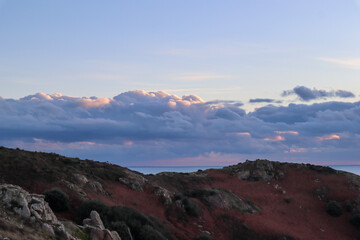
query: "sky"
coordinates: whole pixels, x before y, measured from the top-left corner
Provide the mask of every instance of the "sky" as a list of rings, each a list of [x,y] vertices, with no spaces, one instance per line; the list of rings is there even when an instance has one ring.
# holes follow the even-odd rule
[[[59,153],[71,156],[111,162],[126,166],[169,165],[173,166],[202,165],[226,165],[249,159],[266,158],[271,160],[325,164],[360,164],[360,110],[359,106],[360,82],[360,0],[311,0],[296,1],[282,0],[216,1],[210,0],[180,1],[105,1],[80,0],[76,1],[0,0],[0,144],[9,147],[19,147],[24,149]]]

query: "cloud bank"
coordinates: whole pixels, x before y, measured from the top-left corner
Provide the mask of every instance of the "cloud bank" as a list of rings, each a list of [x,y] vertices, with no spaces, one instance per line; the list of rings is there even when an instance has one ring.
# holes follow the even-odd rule
[[[250,98],[249,103],[280,103],[283,101],[273,99],[265,98],[257,98],[253,99],[251,99]]]
[[[253,112],[247,113],[241,108],[242,104],[235,101],[217,101],[206,102],[196,95],[188,95],[181,97],[163,92],[149,92],[138,90],[122,93],[112,98],[82,98],[55,94],[51,95],[39,93],[19,99],[0,99],[0,143],[6,146],[45,151],[52,151],[72,156],[76,156],[127,165],[221,165],[236,162],[240,160],[260,158],[264,157],[276,160],[317,162],[326,161],[342,161],[348,163],[358,161],[360,150],[360,102],[335,102],[315,103],[310,105],[300,104],[291,104],[287,106],[278,106],[268,105],[257,109]]]
[[[342,98],[352,98],[356,96],[352,93],[353,92],[342,90],[331,91],[312,89],[308,88],[304,86],[298,86],[291,90],[289,90],[283,91],[282,96],[296,95],[303,101],[308,101],[318,99],[331,98],[335,97]]]

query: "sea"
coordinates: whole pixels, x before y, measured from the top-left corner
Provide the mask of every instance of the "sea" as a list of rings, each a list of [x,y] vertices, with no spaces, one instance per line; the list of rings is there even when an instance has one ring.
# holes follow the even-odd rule
[[[156,174],[162,172],[180,172],[184,173],[195,172],[199,170],[214,169],[219,169],[224,167],[222,166],[175,166],[177,167],[171,166],[130,166],[129,169],[135,171],[145,174]],[[328,166],[336,170],[340,170],[353,173],[357,175],[360,175],[360,165],[330,165]]]

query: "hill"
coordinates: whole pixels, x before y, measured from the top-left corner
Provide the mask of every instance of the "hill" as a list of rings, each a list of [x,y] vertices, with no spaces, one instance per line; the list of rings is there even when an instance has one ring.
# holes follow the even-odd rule
[[[0,147],[0,184],[11,184],[19,186],[31,193],[41,194],[45,191],[56,187],[69,196],[71,209],[55,213],[60,220],[81,223],[84,217],[89,216],[91,210],[97,210],[104,222],[105,227],[111,230],[117,230],[122,239],[279,239],[356,239],[358,232],[360,191],[360,176],[316,165],[274,162],[266,160],[249,161],[217,170],[213,169],[191,173],[173,173],[167,172],[154,175],[146,175],[112,164],[66,157],[57,154],[25,151]],[[0,214],[0,227],[6,223]]]

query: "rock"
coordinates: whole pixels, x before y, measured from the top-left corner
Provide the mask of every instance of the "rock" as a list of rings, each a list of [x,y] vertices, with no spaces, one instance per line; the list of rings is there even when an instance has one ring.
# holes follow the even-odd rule
[[[133,171],[126,170],[126,177],[120,178],[119,177],[119,181],[132,189],[138,191],[143,192],[144,190],[144,186],[147,182],[148,180],[139,173],[131,172]]]
[[[79,184],[84,185],[87,183],[88,183],[88,181],[87,177],[81,174],[79,174],[75,173],[74,176],[75,179]]]
[[[99,228],[103,230],[105,229],[105,228],[99,214],[97,214],[99,213],[95,211],[91,211],[90,215],[91,219],[92,222],[94,227]]]
[[[21,187],[9,184],[0,184],[0,203],[4,205],[23,218],[28,219],[34,224],[36,224],[45,232],[62,239],[75,239],[70,234],[66,232],[65,228],[58,220],[46,201],[44,200],[45,196],[37,194],[31,194],[21,188]]]
[[[42,230],[54,236],[55,236],[55,234],[54,230],[52,226],[46,223],[43,223],[42,226]]]
[[[75,192],[79,195],[79,197],[83,199],[87,199],[87,195],[83,189],[78,185],[72,183],[63,179],[61,180],[65,185],[66,187]]]
[[[99,214],[95,211],[91,211],[90,216],[90,218],[87,218],[83,220],[83,225],[86,227],[95,228],[99,229],[104,230],[105,228]]]
[[[102,184],[96,181],[89,181],[87,184],[88,187],[97,192],[104,193],[106,192],[104,190]]]
[[[105,239],[108,240],[121,240],[120,236],[119,235],[116,231],[111,231],[109,237]]]
[[[217,189],[210,189],[210,191],[214,193],[203,197],[203,201],[204,200],[212,205],[213,205],[220,208],[229,210],[230,209],[236,209],[242,213],[256,213],[260,211],[260,208],[254,205],[251,201],[242,199],[232,192],[229,191],[225,189],[219,188],[215,188]]]
[[[30,197],[28,193],[26,192],[21,188],[17,186],[8,184],[3,184],[5,185],[1,185],[0,198],[5,204],[15,212],[21,216],[26,218],[30,218],[31,215],[30,210],[28,206],[28,200]]]
[[[64,220],[65,221],[60,221],[63,226],[65,227],[65,231],[72,235],[73,235],[77,232],[81,231],[81,230],[77,225],[70,221]]]
[[[87,219],[83,219],[83,225],[86,227],[91,226],[92,220],[89,218],[85,218]]]
[[[92,240],[122,240],[116,231],[112,231],[108,230],[107,229],[103,230],[96,228],[95,228],[91,230],[91,235],[90,233],[91,239]]]
[[[243,180],[247,180],[250,176],[250,171],[248,170],[242,170],[244,171],[240,171],[237,175],[239,179]]]
[[[105,228],[99,214],[95,211],[91,211],[90,216],[91,217],[83,220],[83,224],[87,229],[90,233],[91,240],[122,240],[116,231],[111,231]]]
[[[161,202],[162,202],[166,205],[170,205],[172,202],[172,198],[173,194],[171,192],[164,188],[159,186],[156,186],[154,192],[154,194],[158,196]]]
[[[105,239],[105,235],[103,230],[96,228],[92,229],[91,230],[91,235],[90,233],[91,239],[92,240],[103,240]]]

